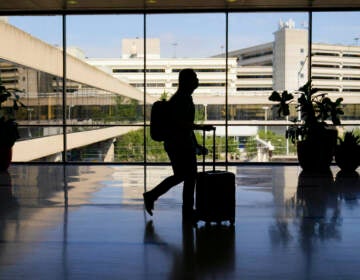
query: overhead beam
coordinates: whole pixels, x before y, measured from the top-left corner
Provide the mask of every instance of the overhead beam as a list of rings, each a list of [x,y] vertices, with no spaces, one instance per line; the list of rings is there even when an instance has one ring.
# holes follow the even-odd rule
[[[59,77],[63,76],[62,50],[59,48],[46,43],[19,29],[5,22],[0,21],[0,32],[2,40],[0,46],[0,58],[14,63],[54,75]],[[111,75],[95,67],[88,64],[84,61],[80,59],[68,54],[66,64],[67,79],[99,89],[131,98],[143,103],[144,95],[141,91],[115,78]],[[153,103],[152,97],[147,97],[149,103]]]

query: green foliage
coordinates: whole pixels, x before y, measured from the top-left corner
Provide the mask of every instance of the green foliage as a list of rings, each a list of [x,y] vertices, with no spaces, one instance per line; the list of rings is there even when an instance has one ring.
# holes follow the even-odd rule
[[[275,133],[272,131],[267,130],[266,134],[264,130],[260,130],[259,133],[259,137],[262,139],[266,139],[266,140],[271,142],[271,143],[275,148],[273,152],[274,155],[282,155],[286,154],[286,139],[283,135]],[[295,144],[291,143],[289,145],[289,153],[294,153],[296,150]]]
[[[293,95],[289,93],[287,92],[289,91],[284,91],[280,94],[279,92],[275,91],[273,91],[269,98],[270,102],[271,101],[279,102],[279,104],[273,106],[276,108],[277,108],[277,112],[279,117],[283,115],[283,116],[287,116],[290,114],[289,103],[291,103],[293,100]]]
[[[135,162],[144,160],[144,129],[139,129],[125,134],[117,138],[117,140],[115,143],[115,160],[122,162]],[[155,162],[162,161],[167,161],[168,159],[167,155],[163,147],[163,142],[152,141],[148,127],[146,132],[147,154],[147,160]]]
[[[0,145],[7,147],[12,147],[17,139],[19,138],[19,135],[16,121],[15,120],[15,112],[21,107],[26,107],[20,100],[18,93],[22,91],[15,88],[7,88],[3,86],[0,77],[0,107],[1,111],[0,120]],[[12,103],[9,107],[5,108],[1,105],[8,101]]]
[[[255,137],[249,137],[246,142],[245,145],[245,151],[248,159],[255,157],[257,153],[257,143],[255,139]]]
[[[161,95],[159,99],[160,100],[168,100],[169,96],[169,93],[164,90],[164,91]]]
[[[2,114],[1,117],[3,117],[7,119],[14,118],[14,113],[21,107],[26,107],[20,100],[20,95],[19,97],[18,93],[23,92],[15,88],[7,88],[1,84],[1,78],[0,81],[0,108],[3,109],[2,107],[2,103],[4,103],[8,101],[12,103],[12,104],[13,105],[9,106],[10,110],[2,110]]]
[[[310,81],[298,89],[297,93],[300,95],[297,99],[297,109],[301,114],[303,122],[299,123],[295,121],[286,132],[286,137],[292,139],[290,140],[294,143],[299,140],[314,139],[318,138],[324,134],[324,130],[327,125],[326,120],[330,119],[334,125],[341,125],[340,116],[344,114],[342,104],[343,98],[337,98],[334,102],[323,93],[318,94],[318,89],[312,87],[311,82]],[[294,101],[294,97],[286,91],[280,93],[274,90],[268,100],[278,102],[275,106],[277,107],[279,116],[288,116],[290,113],[289,104]]]
[[[129,132],[117,138],[115,144],[115,161],[125,162],[140,161],[144,161],[144,150],[143,128],[138,130]]]
[[[116,104],[114,110],[114,115],[116,120],[124,120],[128,122],[134,122],[139,120],[139,116],[141,116],[142,115],[138,113],[139,104],[137,100],[125,98],[121,96],[116,96],[115,98]]]
[[[328,120],[326,119],[331,119],[331,120],[334,125],[339,125],[341,124],[340,115],[344,114],[343,110],[341,106],[341,102],[343,101],[343,98],[337,98],[333,103],[330,98],[326,97],[323,97],[318,103],[317,105],[319,109],[318,119],[321,121]]]
[[[142,111],[142,107],[137,100],[132,99],[117,95],[113,97],[116,105],[104,106],[93,106],[89,107],[91,110],[91,118],[94,120],[109,122],[134,123],[132,122],[142,121],[143,117]]]
[[[122,162],[135,162],[144,160],[144,129],[139,129],[125,134],[117,138],[115,145],[115,160]],[[147,156],[147,160],[151,162],[165,162],[169,161],[168,157],[163,147],[163,143],[152,140],[150,136],[149,128],[148,127],[146,132]],[[216,136],[216,158],[221,159],[225,153],[225,137]],[[212,136],[206,136],[205,145],[209,149],[209,154],[206,156],[206,160],[212,160],[213,151],[212,153],[213,140]],[[229,153],[237,153],[238,142],[233,139],[228,139]],[[194,132],[198,142],[201,146],[203,141],[201,132]],[[202,160],[202,156],[199,156],[199,160]]]
[[[341,105],[343,98],[339,98],[333,102],[328,96],[327,98],[325,93],[317,94],[318,89],[311,87],[311,83],[309,82],[303,86],[299,89],[300,95],[298,99],[298,110],[300,111],[305,124],[307,126],[317,125],[319,123],[325,125],[324,122],[330,118],[334,125],[340,125],[340,115],[344,114]]]
[[[359,128],[356,133],[353,129],[353,131],[346,131],[343,135],[343,137],[339,137],[339,145],[345,147],[349,149],[352,149],[357,146],[360,145],[360,137]]]
[[[215,152],[215,158],[218,159],[224,160],[225,159],[226,149],[226,141],[225,137],[217,136],[215,138],[215,145],[216,143]],[[213,157],[213,136],[211,135],[206,135],[205,140],[205,146],[208,150],[209,152],[207,156],[206,155],[206,160],[211,161]],[[239,143],[234,139],[232,138],[228,138],[228,151],[227,151],[229,154],[234,153],[238,153],[238,147]],[[203,145],[203,136],[202,132],[200,132],[196,131],[195,134],[197,141],[200,145]],[[202,155],[198,157],[202,160]]]
[[[353,134],[359,136],[360,138],[360,128],[356,128],[352,130]]]
[[[202,124],[205,119],[205,110],[204,106],[201,106],[200,108],[199,104],[197,108],[195,111],[195,122],[197,123],[201,122]]]

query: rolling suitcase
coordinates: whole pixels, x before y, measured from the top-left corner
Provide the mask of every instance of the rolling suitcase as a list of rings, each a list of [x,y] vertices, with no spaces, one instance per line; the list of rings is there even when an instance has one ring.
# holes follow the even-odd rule
[[[227,171],[223,171],[215,170],[215,127],[213,130],[213,163],[212,170],[205,171],[205,156],[203,156],[203,171],[198,173],[196,188],[196,198],[195,200],[198,219],[209,223],[213,222],[220,223],[223,221],[229,221],[232,226],[235,220],[235,174]],[[203,131],[203,141],[205,145],[205,131]]]

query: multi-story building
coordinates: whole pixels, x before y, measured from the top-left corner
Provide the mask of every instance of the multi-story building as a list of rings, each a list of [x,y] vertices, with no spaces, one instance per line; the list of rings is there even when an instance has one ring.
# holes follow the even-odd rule
[[[225,53],[206,58],[160,58],[160,45],[158,39],[148,39],[146,49],[151,50],[146,58],[146,67],[144,67],[143,39],[123,39],[122,59],[107,59],[95,58],[85,60],[90,64],[98,67],[110,73],[114,76],[142,90],[146,89],[147,94],[159,96],[164,92],[172,93],[176,90],[178,73],[182,68],[191,67],[198,73],[200,84],[196,92],[197,97],[204,103],[207,97],[224,96],[226,91],[229,97],[242,97],[242,99],[235,98],[229,104],[255,104],[262,105],[268,103],[267,98],[272,90],[285,90],[294,91],[307,82],[308,77],[309,65],[311,61],[311,74],[313,85],[334,97],[343,96],[346,106],[359,106],[360,82],[360,47],[356,46],[315,43],[311,43],[311,55],[309,59],[309,37],[308,30],[304,28],[295,28],[295,24],[291,19],[287,22],[280,21],[278,30],[274,34],[274,41],[259,45],[232,51],[228,53],[228,72],[224,71],[226,67]],[[146,86],[144,82],[144,71],[146,71]]]
[[[117,59],[87,58],[80,49],[71,47],[67,50],[73,56],[101,69],[115,77],[140,90],[146,90],[146,94],[158,98],[165,92],[171,94],[176,90],[178,83],[178,73],[182,68],[192,67],[198,74],[200,82],[194,98],[196,103],[207,106],[209,119],[219,119],[227,95],[232,119],[263,119],[263,107],[269,104],[268,97],[272,90],[286,90],[295,91],[308,80],[309,63],[311,62],[311,74],[313,85],[335,98],[340,96],[344,98],[347,119],[360,119],[358,114],[360,87],[360,46],[350,45],[337,45],[311,42],[311,57],[309,57],[309,37],[308,30],[304,28],[295,28],[295,23],[290,19],[287,23],[280,21],[278,30],[274,34],[274,41],[232,51],[227,54],[227,64],[225,54],[219,54],[205,58],[161,58],[160,53],[160,40],[155,38],[147,38],[146,43],[146,65],[144,65],[144,40],[140,38],[124,38],[122,42],[122,57]],[[31,95],[55,93],[62,90],[62,81],[57,77],[6,61],[0,61],[0,73],[3,85],[23,89]],[[67,92],[81,93],[86,86],[68,80],[66,88]]]

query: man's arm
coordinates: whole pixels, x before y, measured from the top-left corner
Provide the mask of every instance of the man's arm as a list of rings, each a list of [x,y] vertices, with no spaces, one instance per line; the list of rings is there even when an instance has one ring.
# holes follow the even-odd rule
[[[202,130],[209,131],[217,129],[214,127],[216,126],[211,125],[199,124],[193,124],[193,130]]]

